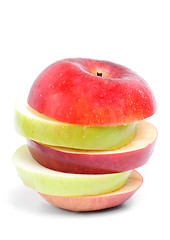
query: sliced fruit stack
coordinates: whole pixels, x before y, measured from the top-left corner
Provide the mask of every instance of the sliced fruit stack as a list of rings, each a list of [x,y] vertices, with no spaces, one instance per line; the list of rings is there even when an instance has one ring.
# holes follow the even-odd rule
[[[15,109],[15,123],[17,132],[27,139],[27,144],[18,149],[13,156],[13,160],[19,175],[24,184],[32,188],[36,191],[45,199],[57,207],[73,211],[92,211],[117,206],[124,202],[132,196],[141,185],[143,180],[140,174],[134,169],[139,167],[146,163],[151,156],[157,136],[157,130],[152,124],[143,120],[153,115],[156,110],[156,105],[154,97],[147,83],[138,75],[126,67],[106,61],[79,58],[75,59],[71,58],[55,62],[44,70],[38,77],[31,88],[27,101],[17,101]]]

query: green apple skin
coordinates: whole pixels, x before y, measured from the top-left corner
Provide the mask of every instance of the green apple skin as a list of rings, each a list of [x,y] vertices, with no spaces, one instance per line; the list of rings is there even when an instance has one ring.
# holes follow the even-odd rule
[[[44,199],[53,205],[60,208],[71,211],[81,212],[90,211],[94,211],[113,207],[117,206],[123,203],[129,199],[141,186],[143,182],[143,178],[142,177],[137,171],[133,170],[130,175],[125,185],[121,188],[113,192],[111,192],[107,194],[98,195],[94,196],[71,197],[67,196],[61,196],[51,195],[39,193]]]
[[[21,135],[29,139],[45,144],[53,146],[59,146],[71,148],[93,150],[102,150],[117,149],[129,143],[134,137],[136,133],[136,123],[114,126],[101,126],[103,127],[95,126],[84,126],[73,124],[63,123],[56,120],[51,119],[41,114],[30,108],[27,104],[22,101],[18,101],[15,106],[15,124],[17,132]]]
[[[46,168],[37,163],[32,157],[28,149],[27,145],[23,145],[14,153],[13,157],[13,161],[20,177],[24,183],[26,185],[38,192],[51,195],[66,196],[85,196],[98,195],[107,193],[112,192],[122,187],[127,181],[131,171],[124,172],[112,174],[94,175],[76,174],[72,174],[59,172],[52,170]]]
[[[137,129],[136,134],[132,141],[128,144],[118,149],[113,150],[95,151],[66,148],[53,146],[44,145],[31,140],[27,138],[27,144],[32,156],[38,163],[47,168],[54,170],[68,173],[85,174],[106,174],[111,173],[122,172],[134,169],[142,166],[147,163],[152,154],[156,141],[158,133],[156,128],[150,123],[146,121],[140,121],[137,125]]]

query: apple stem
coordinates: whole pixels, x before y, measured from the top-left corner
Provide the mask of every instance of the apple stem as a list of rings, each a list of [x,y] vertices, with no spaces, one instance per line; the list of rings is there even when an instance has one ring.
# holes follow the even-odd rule
[[[97,72],[97,76],[103,77],[102,76],[102,72]]]

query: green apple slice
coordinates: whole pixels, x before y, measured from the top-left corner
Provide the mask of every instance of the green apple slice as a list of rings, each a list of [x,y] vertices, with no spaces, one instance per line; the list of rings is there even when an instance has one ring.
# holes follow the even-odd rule
[[[95,127],[97,126],[83,126],[79,125],[60,122],[56,120],[51,119],[39,113],[34,110],[27,104],[23,101],[18,101],[15,106],[15,124],[17,132],[23,136],[29,139],[45,144],[54,146],[58,146],[71,148],[93,150],[103,150],[116,149],[121,147],[127,144],[134,138],[136,131],[136,123],[127,124],[125,125]]]
[[[98,195],[114,191],[122,187],[126,182],[131,172],[132,171],[120,172],[122,173],[108,174],[98,175],[74,174],[58,172],[44,167],[37,163],[32,157],[28,149],[27,145],[24,145],[17,150],[13,156],[13,161],[20,177],[24,183],[26,185],[41,193],[53,195],[64,196],[81,196]]]

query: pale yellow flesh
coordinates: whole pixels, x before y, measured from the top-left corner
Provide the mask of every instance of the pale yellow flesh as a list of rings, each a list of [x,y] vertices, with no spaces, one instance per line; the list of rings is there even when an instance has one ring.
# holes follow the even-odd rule
[[[120,173],[98,175],[74,174],[65,173],[59,172],[52,170],[46,168],[37,163],[32,157],[28,149],[27,145],[23,145],[25,146],[20,147],[13,156],[13,161],[20,177],[24,183],[26,185],[30,187],[39,192],[46,194],[62,196],[83,196],[98,195],[107,193],[112,192],[122,187],[126,182],[131,172],[132,171],[128,171]]]
[[[17,132],[21,135],[27,138],[41,143],[53,146],[58,146],[78,149],[95,150],[101,150],[116,149],[121,147],[127,144],[134,138],[136,131],[136,123],[126,124],[127,125],[109,126],[100,127],[90,126],[82,126],[74,124],[63,123],[49,118],[43,115],[38,113],[27,105],[24,101],[20,101],[16,103],[15,110],[15,124]]]
[[[115,154],[133,151],[135,151],[139,149],[142,149],[146,147],[150,144],[151,144],[156,140],[157,136],[158,135],[157,130],[154,125],[146,121],[141,121],[137,123],[136,128],[136,134],[132,141],[126,145],[118,149],[104,151],[96,150],[98,151],[83,150],[79,149],[65,148],[61,147],[53,146],[46,145],[46,146],[58,151],[69,153],[80,154],[94,154],[92,155],[99,154],[105,154]]]

